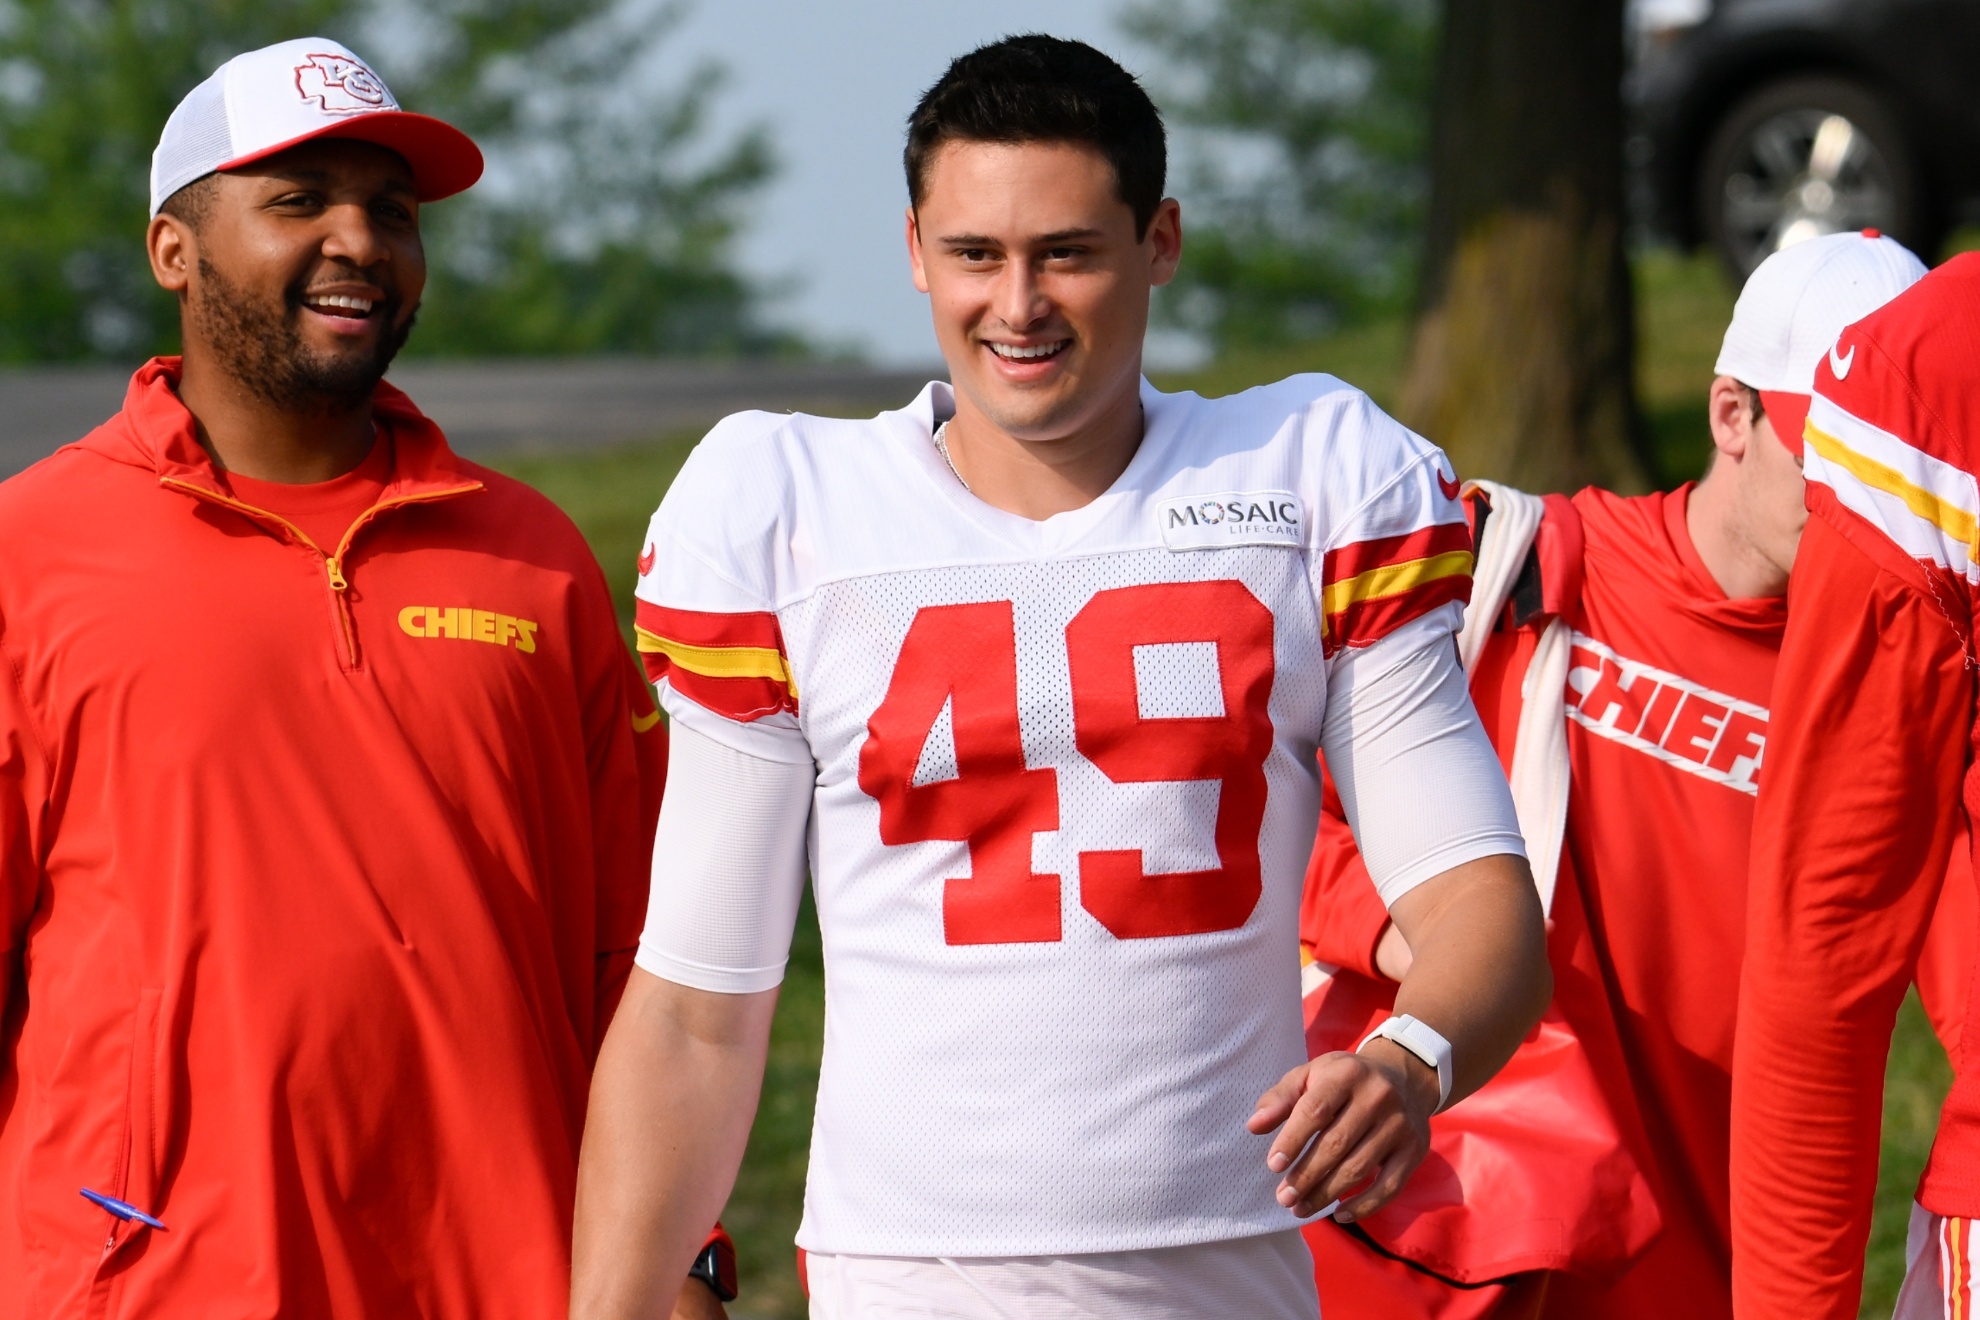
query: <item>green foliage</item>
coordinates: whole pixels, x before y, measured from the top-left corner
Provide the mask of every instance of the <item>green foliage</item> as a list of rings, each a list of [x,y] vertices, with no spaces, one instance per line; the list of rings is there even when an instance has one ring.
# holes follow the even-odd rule
[[[1179,164],[1195,201],[1186,219],[1187,253],[1178,281],[1163,297],[1163,315],[1226,351],[1309,340],[1340,325],[1398,309],[1407,296],[1422,217],[1435,18],[1430,0],[1146,0],[1126,17],[1126,26],[1164,61],[1154,86],[1169,118],[1178,126]]]
[[[658,89],[642,63],[671,32],[679,6],[655,0],[0,0],[0,361],[134,358],[177,345],[177,306],[153,285],[143,251],[150,150],[176,101],[233,53],[311,33],[345,41],[372,58],[406,105],[447,117],[476,135],[491,159],[490,177],[472,193],[426,211],[432,282],[413,349],[427,353],[734,352],[791,346],[756,326],[757,292],[730,268],[739,207],[774,168],[760,131],[709,147],[704,113],[720,75],[706,66]]]
[[[12,0],[0,5],[0,360],[130,356],[144,347],[176,343],[177,311],[154,287],[142,252],[150,153],[167,116],[181,95],[232,53],[317,29],[336,36],[345,0]]]
[[[705,356],[799,351],[795,340],[766,330],[756,318],[758,291],[733,270],[730,255],[743,204],[775,170],[767,138],[759,128],[708,151],[706,109],[723,81],[720,69],[703,64],[673,86],[651,86],[640,65],[673,29],[683,7],[677,3],[590,4],[587,21],[552,30],[563,5],[506,4],[531,13],[529,44],[511,42],[508,26],[487,23],[487,3],[453,0],[440,41],[450,58],[419,81],[432,103],[479,133],[499,166],[462,207],[436,208],[429,245],[435,267],[412,352],[457,355],[550,354],[626,351]]]

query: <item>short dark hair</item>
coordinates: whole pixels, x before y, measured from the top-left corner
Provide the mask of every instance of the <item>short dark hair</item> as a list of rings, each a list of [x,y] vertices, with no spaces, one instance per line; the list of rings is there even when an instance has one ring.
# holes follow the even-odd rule
[[[952,140],[1008,143],[1063,142],[1091,147],[1105,157],[1115,170],[1118,196],[1133,211],[1138,237],[1144,237],[1163,197],[1166,172],[1166,137],[1160,114],[1138,81],[1116,61],[1086,43],[1027,33],[982,46],[954,60],[942,77],[924,94],[909,119],[904,163],[911,202],[917,207],[924,198],[928,167],[939,148]]]
[[[169,195],[159,207],[160,214],[169,215],[183,222],[196,232],[201,229],[211,210],[217,188],[217,174],[209,173],[194,180]]]
[[[1758,389],[1743,382],[1738,382],[1739,386],[1746,394],[1749,413],[1749,421],[1751,425],[1757,425],[1765,416],[1764,402]]]

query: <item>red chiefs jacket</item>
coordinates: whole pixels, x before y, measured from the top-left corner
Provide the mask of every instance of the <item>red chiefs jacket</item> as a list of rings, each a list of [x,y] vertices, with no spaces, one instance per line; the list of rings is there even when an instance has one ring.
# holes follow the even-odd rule
[[[120,415],[0,488],[0,1316],[540,1317],[564,1314],[575,1165],[593,1053],[638,941],[664,749],[657,711],[620,638],[603,576],[574,526],[534,491],[460,459],[401,393],[381,385],[375,415],[394,441],[397,467],[383,497],[329,555],[274,517],[234,500],[174,393],[176,361],[160,358],[137,372]],[[116,1219],[78,1194],[86,1188],[149,1212],[163,1229]]]
[[[1980,255],[1958,256],[1842,335],[1820,367],[1805,433],[1810,519],[1789,591],[1793,604],[1778,676],[1774,744],[1756,818],[1748,952],[1732,1100],[1732,1198],[1736,1301],[1742,1320],[1820,1320],[1857,1314],[1877,1165],[1881,1100],[1892,1020],[1933,912],[1941,873],[1980,794],[1973,753],[1976,742],[1974,615],[1980,546]],[[1980,1069],[1963,1042],[1954,1052],[1955,1077],[1918,1198],[1929,1211],[1980,1218]]]
[[[1550,497],[1534,561],[1543,591],[1526,605],[1521,627],[1504,627],[1490,638],[1471,685],[1487,729],[1508,760],[1538,631],[1557,615],[1573,629],[1566,698],[1572,784],[1553,935],[1557,1006],[1580,1033],[1614,1110],[1642,1121],[1623,1124],[1662,1209],[1663,1231],[1634,1265],[1617,1280],[1555,1275],[1547,1291],[1547,1316],[1663,1317],[1680,1297],[1685,1316],[1731,1317],[1732,1242],[1727,1171],[1735,1015],[1746,932],[1746,861],[1762,762],[1774,773],[1769,716],[1786,601],[1728,599],[1697,555],[1685,522],[1688,488],[1630,499],[1590,489],[1572,500]],[[1373,948],[1387,919],[1332,800],[1308,876],[1301,935],[1317,959],[1374,973]],[[1938,968],[1971,964],[1972,882],[1962,865],[1935,940]],[[1955,1036],[1965,1004],[1942,973],[1920,978],[1936,1027]]]

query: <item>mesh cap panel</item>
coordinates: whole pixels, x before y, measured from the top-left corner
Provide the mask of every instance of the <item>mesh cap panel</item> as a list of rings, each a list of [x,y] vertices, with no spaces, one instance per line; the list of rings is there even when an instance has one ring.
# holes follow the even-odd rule
[[[167,199],[178,190],[214,171],[217,164],[233,157],[232,137],[228,122],[222,75],[217,72],[193,89],[175,109],[166,123],[152,158],[151,177],[151,215],[156,216]]]

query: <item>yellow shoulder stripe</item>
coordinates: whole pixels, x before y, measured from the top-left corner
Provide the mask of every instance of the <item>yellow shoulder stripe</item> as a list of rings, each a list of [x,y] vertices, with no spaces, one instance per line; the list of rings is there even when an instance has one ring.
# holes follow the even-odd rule
[[[1352,578],[1329,584],[1323,589],[1322,610],[1324,616],[1338,614],[1357,603],[1399,595],[1447,577],[1470,574],[1474,557],[1469,550],[1455,550],[1419,559],[1372,568]]]
[[[1975,546],[1977,525],[1974,515],[1916,484],[1898,470],[1850,449],[1838,438],[1822,430],[1811,420],[1804,425],[1804,441],[1825,460],[1844,470],[1864,484],[1899,500],[1912,512],[1970,549]]]
[[[784,657],[774,649],[757,647],[706,647],[690,645],[661,637],[644,629],[636,629],[637,647],[640,652],[665,654],[671,663],[700,676],[724,679],[767,679],[783,684],[795,699],[798,695],[795,679]]]

